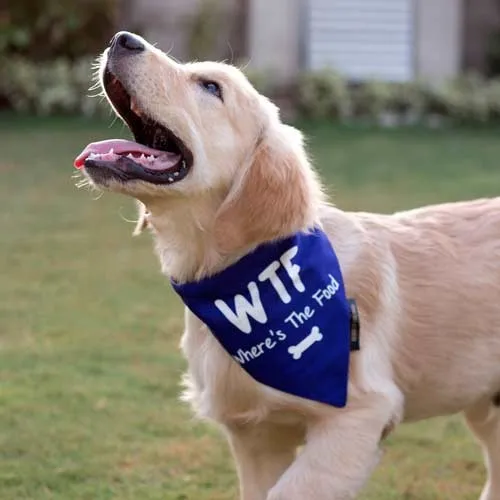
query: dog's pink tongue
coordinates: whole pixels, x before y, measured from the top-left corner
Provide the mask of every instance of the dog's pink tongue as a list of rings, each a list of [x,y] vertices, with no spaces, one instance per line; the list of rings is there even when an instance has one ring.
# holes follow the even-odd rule
[[[78,169],[82,168],[86,160],[90,154],[99,154],[103,155],[108,153],[112,150],[113,154],[121,155],[131,153],[138,155],[144,154],[148,156],[153,155],[157,157],[165,153],[132,141],[119,139],[112,139],[89,144],[77,157],[74,162],[74,166]]]

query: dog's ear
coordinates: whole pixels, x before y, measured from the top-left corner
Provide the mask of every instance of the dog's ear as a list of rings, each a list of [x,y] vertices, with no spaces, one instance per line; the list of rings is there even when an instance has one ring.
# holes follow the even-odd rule
[[[222,253],[228,254],[264,241],[272,240],[303,228],[311,222],[312,204],[315,190],[320,191],[315,175],[309,166],[303,145],[301,133],[292,127],[280,124],[271,131],[264,134],[258,142],[249,166],[238,173],[228,194],[217,214],[214,229],[217,248]]]
[[[148,226],[148,212],[146,207],[143,203],[138,201],[137,203],[138,209],[138,219],[135,227],[133,232],[133,236],[137,236],[141,234]]]

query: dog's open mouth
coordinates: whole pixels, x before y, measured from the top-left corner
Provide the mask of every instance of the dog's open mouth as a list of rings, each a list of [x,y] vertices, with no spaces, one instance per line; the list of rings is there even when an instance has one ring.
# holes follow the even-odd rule
[[[171,184],[184,178],[191,168],[193,161],[193,156],[191,152],[185,145],[172,131],[145,115],[139,108],[135,100],[127,91],[123,85],[110,71],[106,69],[103,80],[105,91],[119,114],[127,124],[135,138],[136,142],[118,139],[107,140],[89,144],[85,149],[76,159],[74,164],[76,168],[84,167],[92,177],[114,177],[122,181],[141,180],[156,184]]]

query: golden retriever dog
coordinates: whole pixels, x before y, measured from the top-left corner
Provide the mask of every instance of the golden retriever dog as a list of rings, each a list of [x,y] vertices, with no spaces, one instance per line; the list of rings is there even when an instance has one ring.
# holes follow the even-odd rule
[[[347,404],[341,408],[290,395],[255,381],[222,347],[199,317],[186,310],[182,349],[188,361],[185,396],[199,416],[215,421],[225,432],[237,466],[242,500],[345,500],[355,498],[379,460],[381,440],[400,423],[462,412],[483,449],[488,475],[480,500],[500,500],[500,198],[432,206],[390,215],[346,212],[328,203],[306,153],[300,131],[282,123],[276,106],[255,90],[238,68],[215,62],[178,63],[140,37],[126,32],[119,32],[101,58],[100,81],[110,104],[131,130],[137,142],[116,140],[91,143],[74,162],[96,187],[128,195],[138,200],[141,215],[137,230],[147,226],[152,233],[163,272],[176,283],[196,281],[223,271],[259,245],[319,226],[328,236],[339,260],[348,296],[357,300],[361,327],[361,349],[350,356]]]

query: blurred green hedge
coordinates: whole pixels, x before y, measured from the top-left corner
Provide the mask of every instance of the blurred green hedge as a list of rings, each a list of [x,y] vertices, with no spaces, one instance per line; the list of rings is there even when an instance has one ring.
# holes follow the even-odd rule
[[[93,57],[83,57],[73,61],[62,57],[42,62],[33,62],[22,57],[17,56],[0,59],[0,96],[4,101],[7,107],[19,112],[43,115],[64,114],[81,114],[89,116],[109,114],[109,107],[102,103],[102,97],[89,98],[89,95],[95,95],[101,92],[98,88],[91,90],[95,62]]]
[[[469,74],[438,84],[417,81],[404,83],[373,81],[367,81],[355,84],[349,82],[333,70],[304,73],[300,78],[294,91],[296,104],[299,115],[312,119],[327,119],[335,121],[374,123],[385,126],[397,126],[421,124],[435,126],[445,124],[479,124],[489,122],[500,122],[500,79],[487,79],[476,74]]]
[[[261,92],[272,97],[286,95],[297,116],[313,120],[329,120],[333,122],[365,123],[385,126],[428,125],[500,123],[500,79],[488,79],[475,75],[468,75],[437,85],[421,82],[395,83],[376,81],[369,81],[353,84],[332,70],[305,73],[285,91],[274,87],[265,74],[248,71],[247,76]],[[102,103],[102,97],[89,98],[101,92],[99,87],[91,91],[94,56],[87,56],[71,60],[64,56],[49,61],[35,62],[20,56],[0,57],[0,96],[9,108],[22,112],[42,114],[62,114],[66,113],[92,115],[109,113],[109,107]]]
[[[98,53],[111,37],[116,26],[115,19],[119,0],[8,0],[0,4],[0,55],[7,56],[14,55],[38,62],[60,57],[72,59],[87,55]]]
[[[33,112],[45,114],[62,113],[76,113],[95,114],[100,108],[97,100],[92,100],[87,97],[92,73],[91,60],[102,51],[115,31],[117,14],[120,0],[8,0],[0,4],[0,108],[5,107],[19,111]]]

